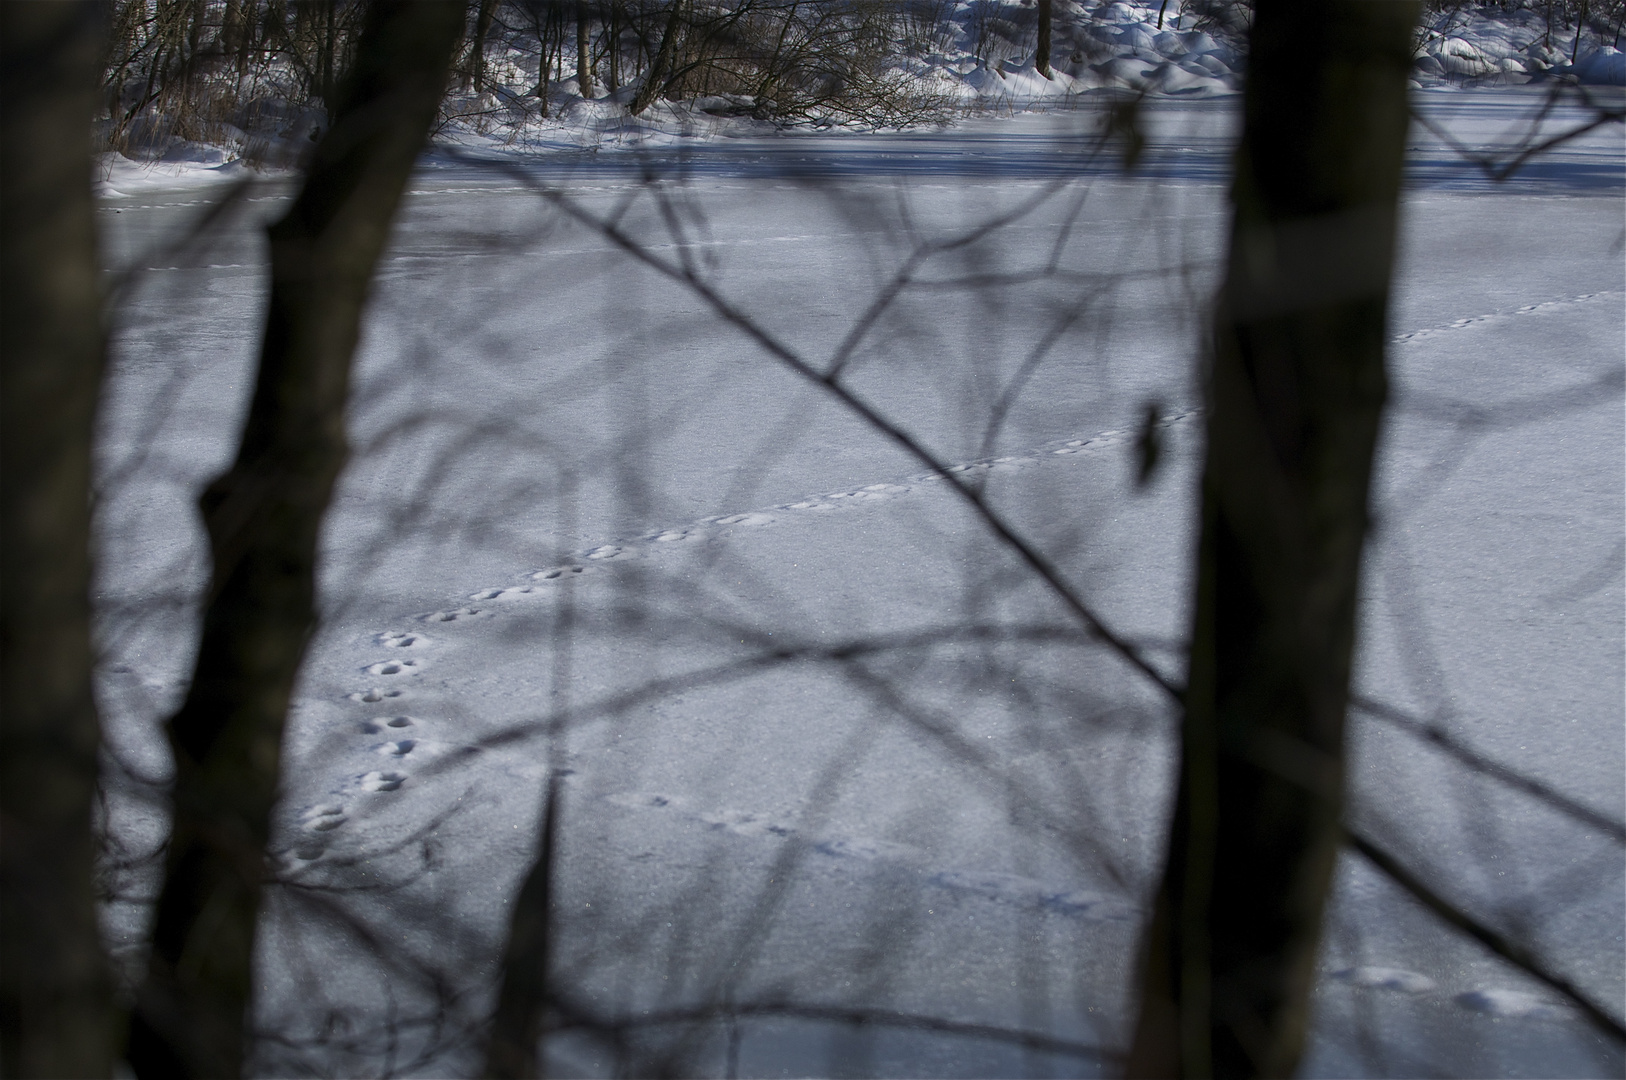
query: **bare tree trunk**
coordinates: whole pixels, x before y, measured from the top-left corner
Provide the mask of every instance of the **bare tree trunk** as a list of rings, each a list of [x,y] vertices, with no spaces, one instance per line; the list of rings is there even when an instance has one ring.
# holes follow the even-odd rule
[[[619,90],[621,83],[620,52],[620,40],[622,27],[621,12],[623,0],[615,0],[610,5],[608,11],[608,23],[606,31],[608,67],[607,74],[608,80],[606,88],[613,95]]]
[[[1321,916],[1339,843],[1343,779],[1342,746],[1372,458],[1385,394],[1384,344],[1407,109],[1405,90],[1415,3],[1259,0],[1252,28],[1230,259],[1216,318],[1197,586],[1178,796],[1165,872],[1145,946],[1141,1010],[1128,1071],[1135,1077],[1276,1077],[1292,1075],[1303,1046]]]
[[[673,54],[680,36],[683,0],[671,0],[667,21],[659,47],[642,84],[629,107],[630,114],[640,115],[663,90],[671,66]]]
[[[0,1074],[15,1077],[110,1076],[118,1026],[95,920],[93,820],[99,729],[92,693],[90,502],[92,425],[104,356],[91,186],[91,121],[97,110],[103,45],[102,4],[0,4],[0,138],[5,151],[0,175],[0,392],[0,615]]]
[[[1588,0],[1582,0],[1576,26],[1575,36],[1572,50],[1571,63],[1572,67],[1577,61],[1582,37],[1589,14],[1589,7]]]
[[[1047,79],[1051,78],[1050,56],[1052,45],[1052,0],[1038,0],[1038,23],[1035,65],[1038,74]]]
[[[473,39],[471,43],[471,71],[473,87],[478,94],[486,89],[485,68],[485,53],[487,40],[494,17],[497,0],[480,0],[477,13]]]
[[[589,35],[590,9],[586,0],[577,0],[575,11],[577,57],[576,67],[579,92],[584,99],[593,97],[593,90],[591,55],[591,44]]]
[[[243,1067],[252,946],[269,822],[277,787],[282,727],[295,677],[314,624],[314,574],[318,528],[346,454],[344,412],[351,360],[374,266],[443,91],[464,14],[460,3],[378,0],[369,10],[355,61],[337,95],[334,123],[317,146],[303,190],[286,217],[269,228],[272,287],[256,388],[237,460],[200,499],[214,560],[200,650],[188,697],[169,726],[176,767],[173,828],[145,986],[131,1027],[130,1060],[140,1077],[236,1077]]]

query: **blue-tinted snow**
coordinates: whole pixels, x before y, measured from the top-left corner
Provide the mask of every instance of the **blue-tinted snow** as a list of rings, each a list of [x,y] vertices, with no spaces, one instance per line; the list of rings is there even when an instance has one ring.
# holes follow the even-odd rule
[[[425,163],[381,273],[354,385],[352,461],[325,533],[322,632],[313,646],[290,731],[278,864],[292,881],[353,889],[347,901],[396,952],[366,959],[289,891],[271,902],[260,1024],[322,1047],[266,1043],[264,1069],[464,1074],[549,763],[566,767],[558,978],[583,1005],[617,1016],[727,1002],[755,1007],[733,1046],[741,1073],[1090,1074],[1109,1067],[1078,1047],[1121,1045],[1131,949],[1166,807],[1170,707],[1138,674],[1097,650],[1042,636],[1065,616],[933,476],[698,303],[555,213],[525,185],[542,181],[695,272],[789,347],[823,363],[913,244],[1025,206],[1076,163],[1095,120],[1064,112],[923,134],[744,139],[562,162],[510,157],[525,177],[445,154]],[[1618,819],[1622,816],[1623,303],[1619,126],[1569,142],[1507,184],[1491,183],[1418,133],[1393,318],[1394,402],[1380,463],[1359,675],[1361,693],[1440,724],[1477,749]],[[1191,372],[1224,228],[1230,106],[1213,101],[1152,103],[1146,176],[1091,168],[984,240],[920,265],[917,283],[852,355],[849,384],[991,496],[1154,663],[1178,672],[1201,420]],[[255,189],[232,229],[174,252],[162,246],[209,196],[160,189],[103,203],[110,261],[149,264],[119,316],[102,448],[102,578],[111,741],[141,770],[161,771],[152,724],[178,695],[191,645],[185,606],[204,570],[190,499],[231,453],[264,297],[263,246],[251,226],[286,207],[285,190]],[[1351,860],[1330,918],[1308,1075],[1618,1075],[1622,1061],[1548,994],[1454,936]],[[1463,904],[1530,939],[1551,962],[1618,1012],[1622,997],[1620,848],[1369,719],[1355,718],[1351,775],[1358,819]],[[1466,145],[1493,148],[1543,90],[1422,91],[1418,105]],[[1027,1050],[982,1034],[887,1026],[857,1032],[831,1010],[858,1006],[1038,1032],[1058,1042]],[[1134,492],[1133,432],[1152,398],[1162,402],[1166,464],[1149,491]],[[555,1071],[614,1072],[604,1046],[577,1034],[554,1041]],[[685,1050],[690,1071],[724,1071],[728,1028],[710,1025]],[[414,960],[450,978],[441,1029],[421,1025],[436,1009]],[[1028,626],[1031,639],[994,645],[954,626]],[[683,683],[682,676],[778,651],[795,657]],[[151,816],[123,809],[133,845],[156,836]],[[676,1047],[676,1023],[644,1031],[642,1051]],[[953,287],[1000,273],[1031,275],[998,289]],[[571,718],[549,746],[538,721]]]

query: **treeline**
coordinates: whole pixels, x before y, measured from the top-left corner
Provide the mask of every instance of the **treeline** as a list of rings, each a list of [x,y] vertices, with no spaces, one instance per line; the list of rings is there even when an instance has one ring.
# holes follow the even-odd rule
[[[581,98],[611,97],[636,115],[659,99],[719,98],[713,107],[787,121],[817,116],[898,122],[922,119],[930,106],[895,69],[900,56],[953,46],[955,0],[470,0],[447,108],[457,116],[547,116],[562,92]],[[351,58],[365,0],[114,0],[104,81],[106,145],[122,151],[149,150],[175,137],[216,143],[314,134],[326,118],[327,101]]]
[[[463,37],[443,118],[507,129],[578,98],[609,99],[636,116],[661,99],[702,104],[707,110],[791,123],[811,120],[903,125],[942,118],[951,104],[942,89],[916,77],[932,54],[970,56],[975,64],[1030,63],[1042,74],[1091,59],[1088,23],[1123,19],[1126,5],[1103,0],[601,0],[467,0]],[[104,72],[104,146],[131,154],[159,152],[174,138],[232,146],[250,161],[320,132],[337,81],[350,61],[365,0],[112,0],[111,33]],[[1618,42],[1626,0],[1438,0],[1428,5],[1432,17],[1521,9],[1537,12],[1550,35],[1573,35],[1582,26],[1601,43]],[[1240,36],[1251,19],[1251,0],[1162,0],[1155,8],[1156,21]]]

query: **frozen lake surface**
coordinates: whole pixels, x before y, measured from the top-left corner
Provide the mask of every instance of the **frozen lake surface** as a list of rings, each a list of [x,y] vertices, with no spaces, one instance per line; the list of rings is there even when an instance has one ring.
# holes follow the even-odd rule
[[[979,477],[998,511],[1053,560],[1110,625],[1176,678],[1186,626],[1201,418],[1194,366],[1225,235],[1232,104],[1211,100],[1151,105],[1143,169],[1126,177],[1088,112],[1027,115],[920,134],[786,136],[486,161],[442,152],[424,161],[378,279],[350,407],[354,454],[324,532],[323,611],[288,730],[275,888],[263,933],[260,1068],[271,1074],[468,1075],[549,769],[564,770],[553,983],[577,1023],[548,1040],[551,1071],[568,1075],[1102,1075],[1125,1042],[1131,958],[1168,814],[1174,711],[1143,675],[1080,638],[1063,609],[930,470],[673,281],[651,272],[538,193],[540,186],[696,275],[755,326],[821,370],[840,357],[847,386],[959,474]],[[1504,185],[1491,182],[1433,135],[1416,131],[1392,324],[1394,400],[1381,453],[1357,690],[1618,821],[1623,815],[1626,295],[1626,157],[1618,124],[1561,145]],[[163,777],[161,721],[185,690],[206,560],[194,493],[229,462],[249,387],[267,281],[259,225],[287,207],[287,188],[267,183],[182,244],[219,189],[154,190],[101,203],[109,265],[136,268],[118,313],[100,455],[102,698],[113,748],[135,775]],[[1438,923],[1352,857],[1340,871],[1305,1075],[1619,1076],[1623,1056],[1551,995]],[[1462,765],[1367,711],[1352,717],[1352,817],[1465,909],[1517,936],[1618,1015],[1626,995],[1621,845]],[[1470,148],[1504,147],[1539,96],[1524,90],[1422,92],[1420,106]],[[137,856],[162,835],[144,787],[115,784],[114,831]],[[1163,418],[1162,468],[1137,489],[1134,431],[1150,402]],[[140,923],[134,899],[109,909],[110,933],[128,948]],[[853,329],[907,268],[909,281],[859,335]]]

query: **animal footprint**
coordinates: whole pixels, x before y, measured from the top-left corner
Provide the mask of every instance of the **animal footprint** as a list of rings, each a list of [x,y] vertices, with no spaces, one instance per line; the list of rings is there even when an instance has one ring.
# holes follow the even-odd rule
[[[772,524],[774,520],[770,515],[759,513],[740,513],[714,519],[716,524],[725,525],[742,525],[756,527]]]
[[[602,545],[587,552],[585,557],[592,560],[605,560],[615,558],[623,553],[624,549],[615,545]]]
[[[400,788],[407,778],[403,773],[385,771],[374,771],[366,774],[361,778],[360,785],[364,790],[375,792],[385,792],[394,791]]]
[[[767,834],[783,837],[788,837],[797,833],[795,827],[753,814],[743,812],[726,810],[717,812],[698,814],[699,820],[713,829],[726,831],[744,836],[753,836]]]
[[[491,588],[472,594],[470,598],[474,600],[493,600],[502,597],[508,590],[501,588]]]
[[[377,703],[392,698],[396,698],[402,696],[402,691],[395,689],[372,688],[347,695],[349,700],[365,703]]]
[[[378,754],[400,758],[410,754],[417,743],[414,739],[403,739],[394,742],[386,743],[376,749]]]
[[[651,541],[663,543],[680,541],[690,538],[690,533],[686,530],[665,530],[651,537]]]
[[[301,827],[308,832],[319,833],[331,831],[339,827],[348,819],[343,805],[330,803],[316,805],[306,810],[301,816]]]
[[[450,622],[462,619],[467,619],[481,614],[479,609],[465,607],[449,611],[438,611],[430,613],[421,617],[423,622]]]
[[[682,802],[677,798],[655,793],[633,791],[618,793],[606,796],[606,800],[614,804],[631,809],[661,809],[678,806]]]
[[[1418,973],[1402,969],[1377,966],[1363,966],[1335,971],[1331,977],[1354,986],[1393,990],[1408,993],[1425,993],[1435,988],[1435,983],[1430,979]]]
[[[369,674],[380,676],[388,676],[414,673],[417,666],[416,662],[412,660],[402,660],[400,661],[382,661],[371,665],[363,669]]]
[[[1571,1014],[1566,1007],[1538,995],[1510,989],[1493,988],[1460,993],[1453,999],[1457,1004],[1470,1010],[1502,1018],[1555,1020],[1568,1018]]]
[[[394,648],[416,648],[425,646],[430,643],[430,639],[425,635],[406,632],[386,632],[376,636],[377,643],[385,647]]]
[[[398,716],[391,718],[377,718],[373,720],[364,722],[359,726],[363,734],[374,735],[383,733],[390,728],[399,729],[413,726],[415,722],[413,718],[406,716]]]
[[[531,575],[532,579],[537,581],[558,579],[559,578],[582,573],[585,568],[580,566],[562,566],[539,571]]]

